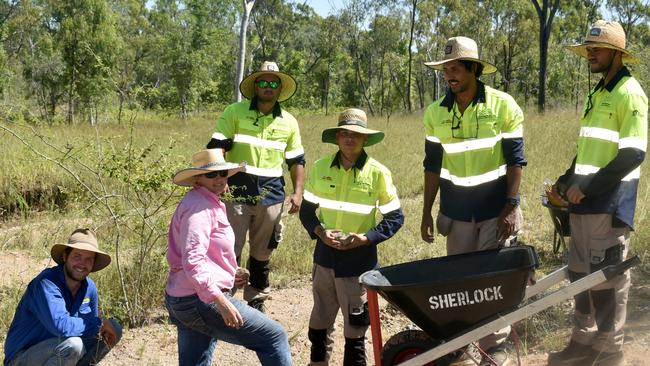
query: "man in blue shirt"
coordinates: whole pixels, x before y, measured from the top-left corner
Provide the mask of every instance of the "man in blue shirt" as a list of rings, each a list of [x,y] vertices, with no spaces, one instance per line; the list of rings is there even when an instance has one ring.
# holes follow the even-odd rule
[[[58,265],[44,270],[29,284],[17,308],[5,342],[4,366],[41,365],[89,365],[98,363],[121,338],[122,329],[119,323],[113,319],[103,319],[98,316],[98,295],[95,283],[87,277],[89,273],[103,269],[112,261],[109,255],[99,250],[97,240],[93,232],[88,229],[77,229],[71,235],[67,244],[55,244],[51,250],[51,256]]]

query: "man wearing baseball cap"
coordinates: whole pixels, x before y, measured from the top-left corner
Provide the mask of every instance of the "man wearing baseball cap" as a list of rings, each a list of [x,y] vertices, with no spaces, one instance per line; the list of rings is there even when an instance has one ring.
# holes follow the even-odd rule
[[[349,366],[366,365],[365,346],[365,334],[369,325],[369,318],[366,292],[357,279],[363,272],[376,268],[378,264],[377,245],[393,236],[403,225],[404,217],[390,171],[386,167],[367,155],[364,148],[379,143],[383,138],[385,133],[367,128],[367,117],[363,110],[351,108],[343,111],[339,116],[337,126],[323,131],[322,142],[338,145],[338,150],[315,162],[309,175],[300,212],[300,219],[310,237],[316,241],[312,279],[313,306],[309,323],[308,337],[311,343],[310,365],[327,365],[331,348],[335,320],[340,309],[343,316],[345,341],[343,365]],[[382,213],[382,221],[376,223],[377,212]]]
[[[586,98],[581,118],[576,157],[565,174],[559,177],[550,194],[569,204],[571,235],[568,259],[569,277],[573,282],[605,266],[623,261],[628,253],[640,175],[640,165],[646,156],[648,123],[647,119],[648,99],[642,88],[625,65],[638,61],[626,47],[626,34],[618,22],[598,20],[589,29],[585,42],[567,47],[571,51],[588,60],[590,73],[599,73],[603,76]],[[617,365],[624,362],[622,349],[624,338],[623,332],[630,281],[629,270],[574,297],[574,324],[569,345],[563,351],[550,353],[548,359],[550,365]]]
[[[65,244],[55,244],[51,249],[51,257],[58,265],[44,270],[30,282],[17,308],[5,342],[5,366],[34,365],[96,365],[121,338],[122,329],[119,323],[113,319],[100,318],[98,312],[98,293],[94,282],[87,276],[108,266],[111,261],[110,256],[99,249],[95,235],[90,229],[76,229]]]
[[[250,271],[250,284],[244,288],[244,298],[250,306],[264,312],[264,301],[269,297],[270,287],[269,283],[270,259],[273,251],[282,239],[282,227],[281,216],[285,202],[283,162],[287,165],[291,176],[293,192],[286,200],[289,215],[298,212],[302,199],[305,160],[298,123],[290,113],[281,107],[280,103],[292,97],[296,90],[296,82],[294,78],[280,71],[276,63],[265,61],[259,70],[248,75],[240,84],[240,91],[248,100],[232,104],[226,108],[217,121],[216,131],[207,145],[208,149],[223,148],[227,162],[247,162],[245,170],[229,178],[228,183],[235,201],[227,203],[228,218],[235,233],[235,251],[239,262],[248,232],[249,242],[249,257],[247,266]]]
[[[519,205],[519,189],[523,167],[528,163],[524,157],[523,122],[523,112],[511,96],[488,86],[479,80],[480,75],[496,72],[496,67],[488,62],[480,59],[476,42],[470,38],[460,36],[450,38],[447,43],[443,60],[424,63],[429,67],[442,72],[448,87],[446,95],[431,104],[425,112],[424,121],[426,133],[424,167],[424,200],[421,227],[422,240],[434,243],[434,223],[431,212],[436,196],[440,190],[440,207],[435,225],[437,232],[447,238],[446,247],[448,255],[499,248],[514,237],[522,224],[522,217]],[[480,365],[509,365],[513,362],[503,344],[511,329],[507,327],[480,340],[480,347],[487,351]],[[453,365],[475,365],[465,352]]]

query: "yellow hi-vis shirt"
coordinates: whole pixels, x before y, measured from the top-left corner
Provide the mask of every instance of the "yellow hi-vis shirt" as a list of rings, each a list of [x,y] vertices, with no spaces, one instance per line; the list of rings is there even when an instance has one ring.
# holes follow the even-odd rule
[[[353,233],[364,234],[375,227],[377,210],[384,214],[400,208],[400,204],[390,171],[376,160],[368,156],[365,162],[358,162],[353,168],[346,170],[335,161],[338,152],[315,162],[310,171],[304,192],[304,199],[319,206],[319,219],[324,228],[330,230],[339,230],[345,233]]]
[[[425,112],[424,121],[426,135],[425,148],[426,154],[424,165],[426,170],[440,175],[440,209],[443,214],[455,220],[466,221],[476,220],[478,222],[498,216],[505,203],[507,186],[506,173],[508,165],[526,166],[527,162],[524,156],[523,145],[523,112],[511,96],[479,82],[477,95],[463,113],[459,112],[453,93],[449,93],[431,104]]]
[[[216,131],[212,136],[213,139],[220,140],[232,139],[233,143],[232,147],[225,155],[226,160],[233,163],[248,162],[244,172],[261,177],[283,177],[282,165],[284,161],[296,158],[304,154],[297,121],[288,111],[282,110],[281,115],[276,117],[271,114],[263,115],[255,109],[250,109],[251,101],[247,100],[229,105],[217,120]]]

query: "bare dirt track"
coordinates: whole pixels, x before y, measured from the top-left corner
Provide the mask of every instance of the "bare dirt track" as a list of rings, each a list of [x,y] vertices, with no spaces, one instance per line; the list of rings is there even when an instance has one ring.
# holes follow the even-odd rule
[[[165,313],[162,309],[157,310],[156,315],[148,325],[131,329],[125,329],[123,339],[101,364],[123,366],[130,365],[174,365],[178,363],[176,343],[176,328],[166,322]],[[307,365],[309,361],[309,342],[307,338],[307,326],[312,304],[311,291],[309,282],[305,280],[293,284],[292,288],[277,289],[268,303],[268,315],[282,324],[288,332],[295,365]],[[637,279],[638,284],[631,289],[631,297],[628,307],[628,321],[626,325],[626,340],[625,351],[627,366],[641,366],[650,365],[647,354],[650,347],[650,285]],[[0,251],[0,267],[2,271],[0,278],[0,286],[20,284],[24,285],[43,268],[54,263],[48,260],[35,260],[22,251]],[[223,342],[218,344],[213,359],[213,365],[231,365],[236,366],[259,365],[255,353]],[[382,302],[382,331],[384,340],[408,326],[410,322],[400,314]],[[534,366],[546,365],[546,351],[539,346],[532,346],[522,360],[522,364]],[[341,317],[339,317],[335,336],[336,340],[331,365],[341,365],[343,344]],[[568,328],[554,335],[566,340],[568,334]],[[367,347],[370,364],[372,364],[372,345],[369,340]]]

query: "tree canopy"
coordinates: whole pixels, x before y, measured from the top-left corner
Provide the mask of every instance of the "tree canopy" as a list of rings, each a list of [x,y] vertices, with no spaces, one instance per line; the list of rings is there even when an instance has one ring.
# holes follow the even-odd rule
[[[648,0],[621,1],[615,0],[485,0],[472,3],[455,0],[406,0],[392,1],[346,0],[343,7],[327,17],[322,17],[301,0],[1,0],[0,5],[0,91],[3,97],[3,114],[14,119],[19,109],[21,117],[53,123],[98,122],[123,118],[125,109],[163,111],[185,117],[194,112],[218,110],[236,99],[235,86],[240,77],[253,71],[265,60],[276,61],[282,70],[296,77],[299,92],[287,103],[290,107],[306,111],[327,113],[338,107],[358,106],[376,115],[418,111],[446,92],[442,76],[424,66],[422,62],[440,59],[447,38],[458,35],[469,36],[478,42],[482,58],[498,66],[498,73],[482,77],[485,82],[511,94],[525,107],[537,105],[539,109],[580,105],[590,86],[599,79],[599,75],[589,75],[586,62],[564,49],[563,45],[582,41],[592,21],[605,17],[621,22],[627,33],[628,47],[643,61],[631,67],[634,74],[646,88],[650,79],[650,50],[642,46],[650,43],[650,7]]]

